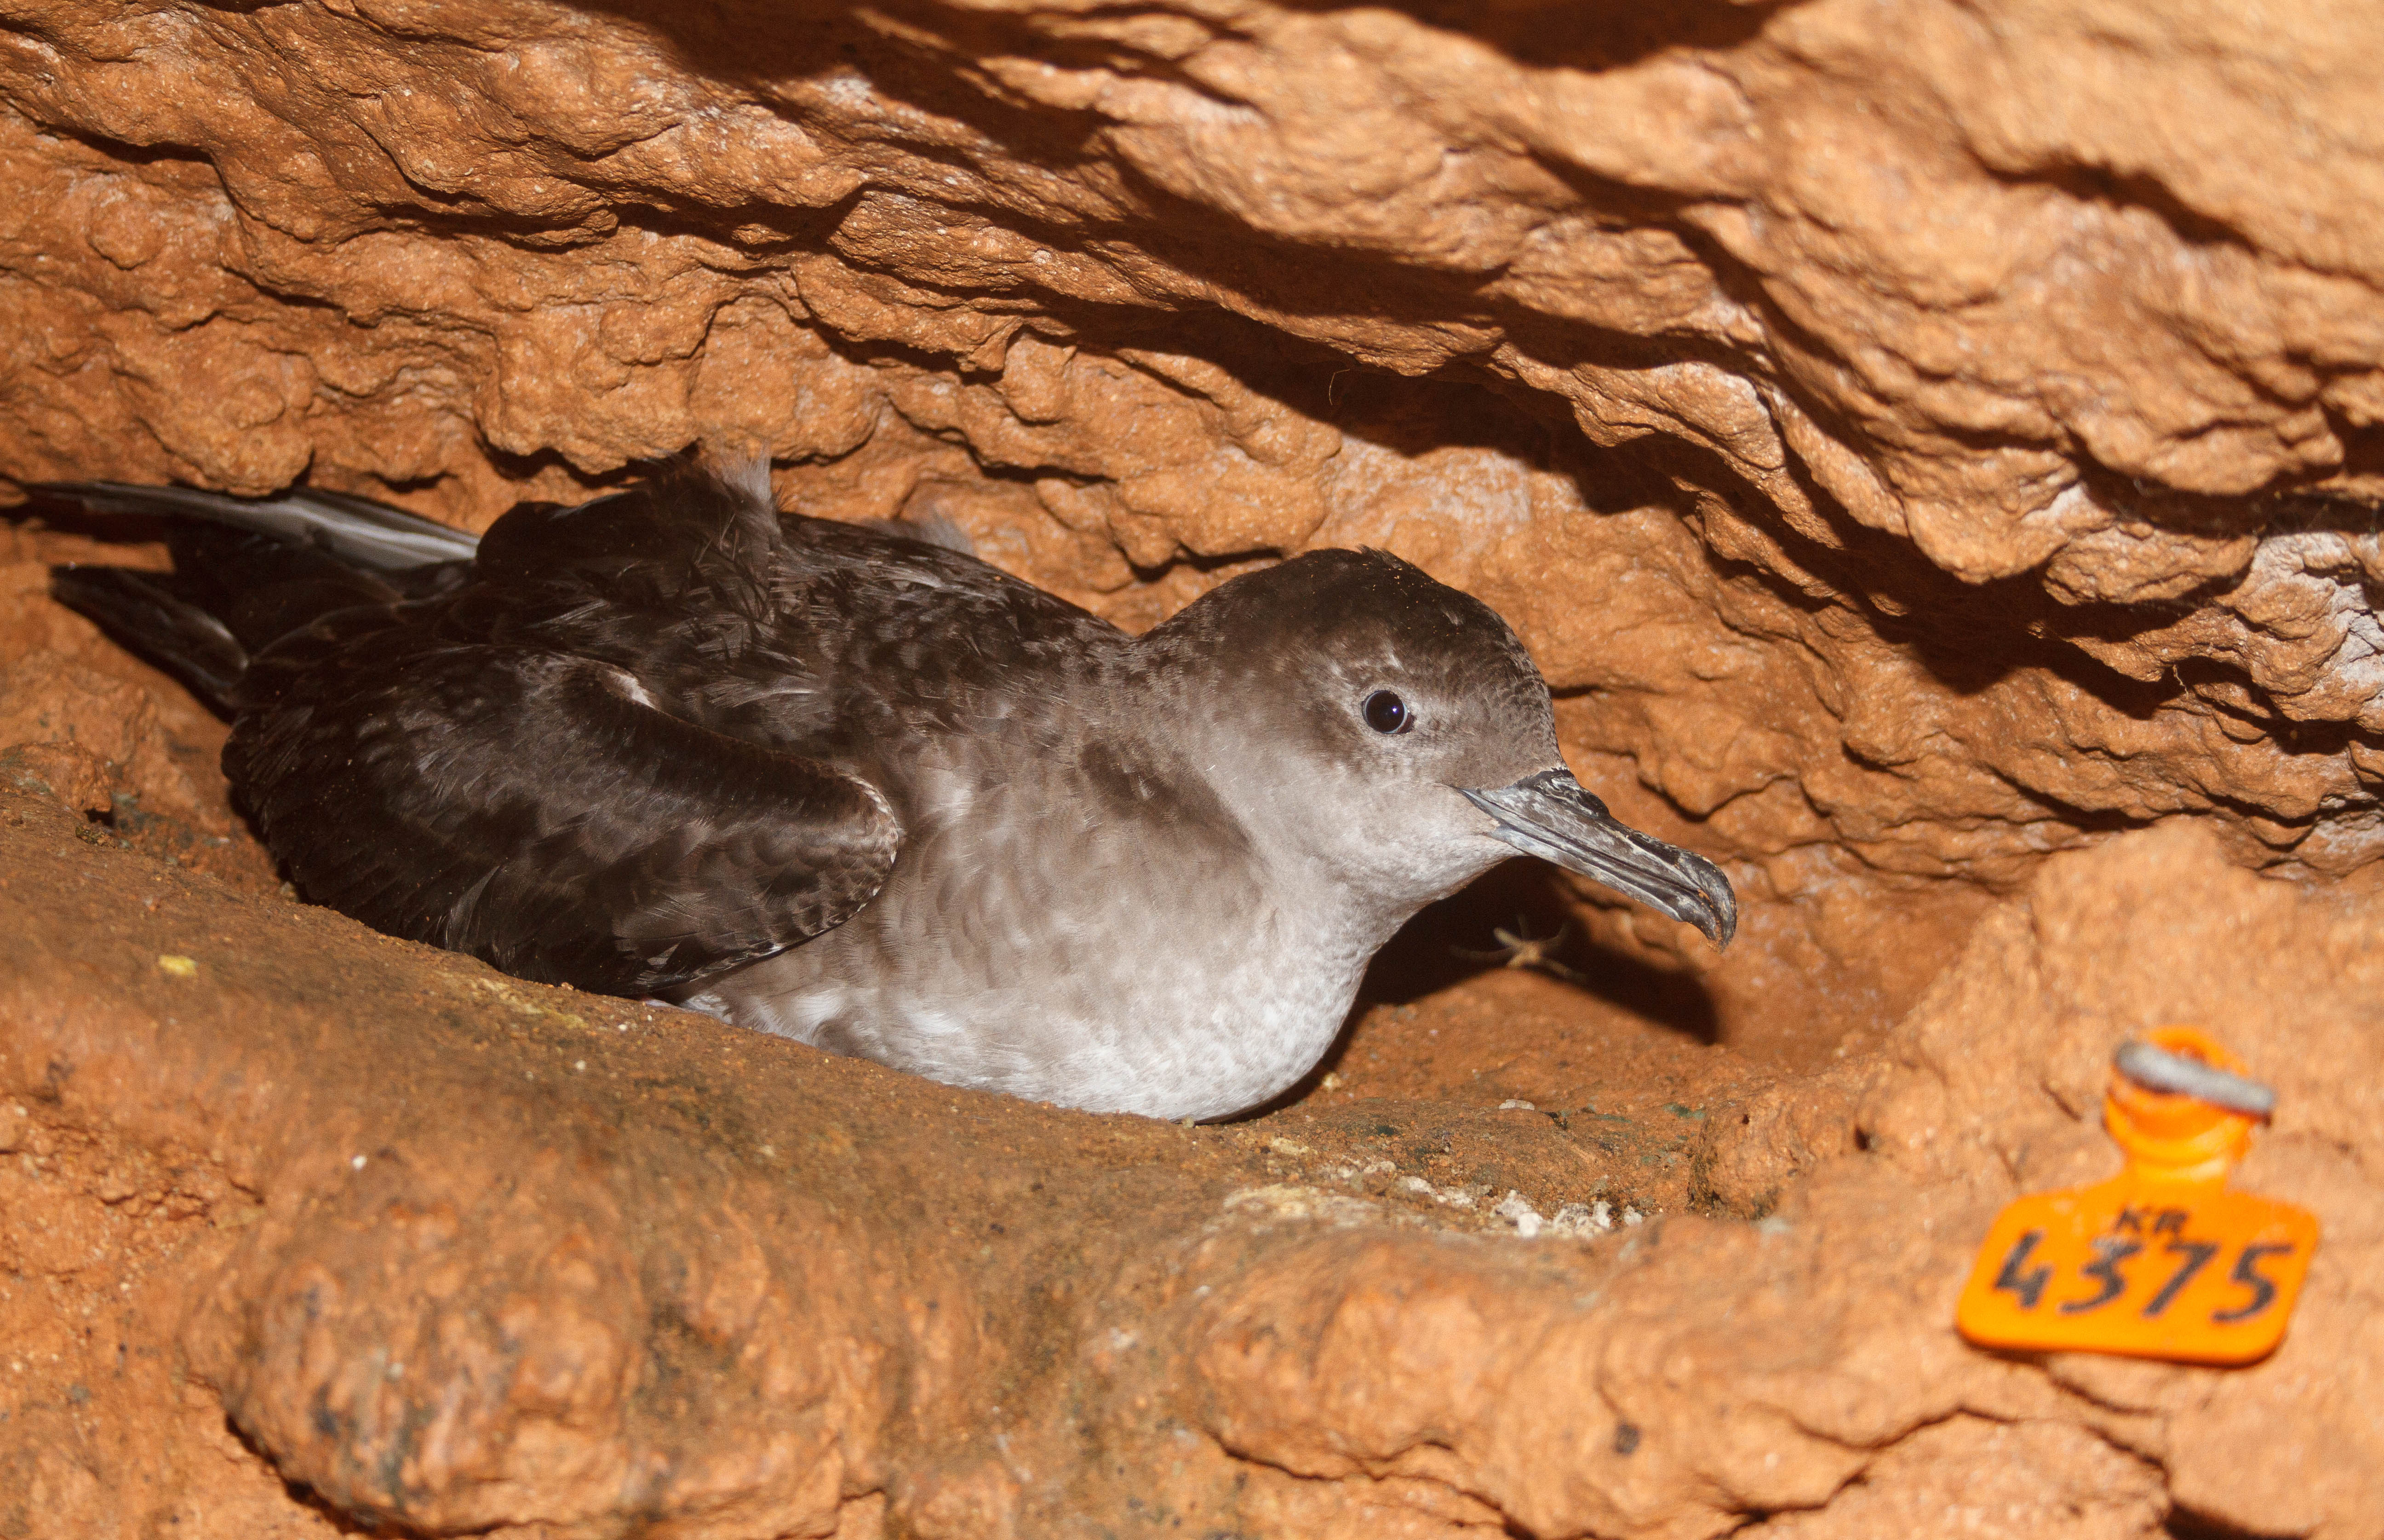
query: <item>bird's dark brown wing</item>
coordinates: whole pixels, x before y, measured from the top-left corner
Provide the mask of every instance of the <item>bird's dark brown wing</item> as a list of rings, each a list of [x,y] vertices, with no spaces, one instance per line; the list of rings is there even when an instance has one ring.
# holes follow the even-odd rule
[[[316,629],[260,708],[243,714],[226,750],[226,770],[305,895],[392,934],[477,955],[510,975],[634,995],[690,983],[783,949],[838,925],[873,898],[893,866],[903,831],[876,789],[815,762],[714,732],[645,705],[627,674],[590,659],[500,642],[458,644],[387,616],[353,612]]]

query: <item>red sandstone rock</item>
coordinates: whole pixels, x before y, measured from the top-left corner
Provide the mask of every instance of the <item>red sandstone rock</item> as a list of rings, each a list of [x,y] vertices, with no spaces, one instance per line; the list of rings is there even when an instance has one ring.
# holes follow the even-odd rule
[[[1795,1534],[1896,1534],[1951,1505],[1996,1533],[2140,1534],[2168,1512],[2259,1534],[2358,1534],[2384,1515],[2384,1450],[2372,1422],[2384,1207],[2373,1064],[2384,1044],[2384,952],[2372,914],[2229,868],[2206,834],[2164,830],[2055,862],[2025,898],[2001,909],[1889,1043],[1863,1099],[1784,1142],[1746,1069],[1717,1081],[1706,1168],[1744,1173],[1784,1153],[1761,1220],[1658,1211],[1589,1238],[1521,1236],[1447,1161],[1501,1161],[1540,1211],[1647,1187],[1646,1144],[1601,1140],[1596,1108],[1465,1112],[1462,1075],[1434,1102],[1322,1101],[1236,1128],[1190,1129],[960,1093],[680,1013],[516,983],[315,911],[81,841],[54,802],[5,797],[0,909],[14,963],[0,989],[0,1333],[10,1345],[0,1465],[19,1476],[0,1533],[40,1536],[176,1526],[194,1535],[307,1532],[317,1519],[274,1488],[262,1462],[333,1509],[446,1534],[996,1536],[1223,1529],[1260,1535],[1717,1534],[1760,1514]],[[1951,1303],[1994,1209],[2022,1188],[2092,1178],[2117,1162],[2092,1119],[2110,1046],[2149,1022],[2186,1015],[2210,1024],[2284,1094],[2241,1180],[2317,1211],[2327,1236],[2284,1348],[2241,1372],[2070,1357],[2005,1360],[1963,1346]],[[1363,1091],[1366,1025],[1343,1062]]]
[[[30,0],[0,35],[0,476],[178,478],[252,493],[306,478],[480,527],[519,495],[570,495],[697,437],[766,445],[790,503],[838,517],[941,513],[1000,565],[1140,627],[1244,565],[1321,543],[1385,545],[1497,605],[1557,685],[1567,753],[1632,821],[1729,860],[1746,917],[1727,960],[1668,921],[1512,877],[1410,935],[1326,1080],[1246,1130],[1186,1132],[989,1103],[692,1022],[510,983],[287,904],[213,768],[221,724],[43,596],[48,562],[129,556],[69,528],[0,540],[0,1535],[327,1534],[336,1513],[525,1534],[1708,1534],[1747,1521],[1815,1534],[2143,1533],[2158,1523],[2333,1536],[2378,1526],[2377,1020],[2372,888],[2384,744],[2375,587],[2384,340],[2372,7],[2308,0],[2251,13],[2046,4],[1320,8],[1177,0],[1138,9],[909,0],[854,9],[391,0],[249,9]],[[2112,1041],[2172,1016],[2204,1020],[2287,1092],[2244,1180],[2318,1209],[2328,1236],[2286,1348],[2240,1373],[1972,1354],[1945,1327],[1971,1239],[2009,1195],[2107,1169],[2092,1099]],[[1597,995],[1519,973],[1451,974],[1508,903],[1577,923]],[[1604,1202],[1612,1234],[1523,1242],[1494,1211],[1509,1192],[1538,1216]],[[2225,863],[2347,881],[2301,892]]]

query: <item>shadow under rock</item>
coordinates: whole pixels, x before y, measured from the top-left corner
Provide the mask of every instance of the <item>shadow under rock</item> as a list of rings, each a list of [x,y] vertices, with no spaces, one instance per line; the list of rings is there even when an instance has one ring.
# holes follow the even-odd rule
[[[1353,1019],[1376,1004],[1407,1004],[1506,964],[1493,954],[1503,950],[1494,929],[1533,938],[1558,938],[1550,958],[1580,977],[1564,981],[1583,993],[1705,1044],[1720,1040],[1720,1023],[1712,997],[1697,975],[1668,971],[1593,943],[1573,922],[1574,907],[1559,877],[1537,863],[1516,859],[1504,863],[1451,897],[1429,905],[1408,923],[1372,960],[1353,1011]]]
[[[1753,4],[1697,4],[1649,5],[1644,0],[1391,0],[1386,7],[1430,26],[1470,36],[1527,67],[1559,67],[1594,71],[1625,68],[1669,50],[1727,50],[1753,39],[1790,0],[1761,0]],[[1315,13],[1350,9],[1340,0],[1291,0],[1292,7]]]
[[[1728,50],[1752,40],[1790,0],[1647,6],[1644,0],[1391,0],[1386,7],[1426,26],[1472,38],[1528,67],[1601,70],[1624,68],[1670,50]],[[846,7],[815,7],[799,15],[748,0],[663,4],[660,0],[590,0],[588,7],[628,17],[673,41],[689,64],[727,75],[784,69],[794,61],[855,60],[891,50],[882,32],[856,24]],[[1086,37],[1037,31],[1013,16],[983,16],[935,0],[890,0],[880,11],[932,38],[945,37],[988,53],[1000,43],[1058,68],[1135,65],[1146,73],[1163,72],[1173,60],[1108,36]],[[1320,15],[1359,9],[1343,0],[1290,0],[1286,8]]]

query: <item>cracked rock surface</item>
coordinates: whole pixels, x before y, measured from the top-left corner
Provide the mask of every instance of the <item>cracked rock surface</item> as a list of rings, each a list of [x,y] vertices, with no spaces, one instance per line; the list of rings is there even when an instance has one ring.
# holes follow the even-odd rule
[[[2384,227],[2374,215],[2384,120],[2366,79],[2384,19],[2353,0],[2300,0],[2260,19],[2158,6],[1856,4],[1349,8],[1248,3],[813,6],[382,3],[223,9],[39,0],[16,7],[0,57],[0,169],[17,194],[0,226],[0,301],[9,324],[0,471],[174,478],[258,493],[304,477],[482,524],[520,491],[561,493],[700,438],[766,443],[790,497],[834,515],[934,503],[1016,570],[1148,621],[1233,561],[1322,543],[1381,542],[1517,610],[1553,681],[1584,700],[1573,743],[1608,755],[1809,906],[1815,863],[2013,884],[2043,851],[2178,812],[2213,819],[2247,860],[2348,870],[2375,849],[2384,640],[2371,610],[2384,388]]]
[[[884,0],[872,6],[360,0],[260,6],[15,0],[0,27],[0,494],[60,477],[358,491],[477,529],[521,496],[580,497],[695,441],[766,449],[784,502],[830,517],[944,516],[999,565],[1138,628],[1246,566],[1320,545],[1384,546],[1499,608],[1556,687],[1566,755],[1626,820],[1722,861],[1743,898],[1741,939],[1719,959],[1685,927],[1512,868],[1394,946],[1327,1073],[1282,1110],[1235,1129],[1182,1130],[961,1096],[674,1014],[516,985],[293,904],[224,792],[220,723],[44,596],[51,561],[165,562],[161,547],[29,501],[0,541],[0,1535],[322,1534],[352,1521],[534,1535],[1616,1534],[1983,1533],[2363,1534],[2384,1523],[2378,1400],[2375,893],[2384,786],[2384,185],[2383,10],[2347,0],[2236,7],[2088,0],[1321,5],[1302,0]],[[2106,1170],[2093,1089],[2114,1042],[2167,1019],[2204,1022],[2286,1093],[2244,1181],[2320,1210],[2328,1237],[2285,1349],[2240,1373],[1972,1354],[1945,1327],[1969,1243],[2009,1195]],[[1589,984],[1450,961],[1521,913]]]

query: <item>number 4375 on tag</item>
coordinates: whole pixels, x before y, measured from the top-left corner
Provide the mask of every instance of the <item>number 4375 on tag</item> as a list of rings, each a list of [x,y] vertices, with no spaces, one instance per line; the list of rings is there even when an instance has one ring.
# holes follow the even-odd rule
[[[2219,1364],[2248,1362],[2267,1354],[2280,1338],[2316,1243],[2317,1223],[2305,1211],[2249,1194],[2206,1186],[2166,1193],[2124,1176],[2093,1186],[2030,1195],[2004,1210],[1985,1242],[1957,1312],[1963,1335],[1980,1345],[2045,1350],[2089,1350]]]

